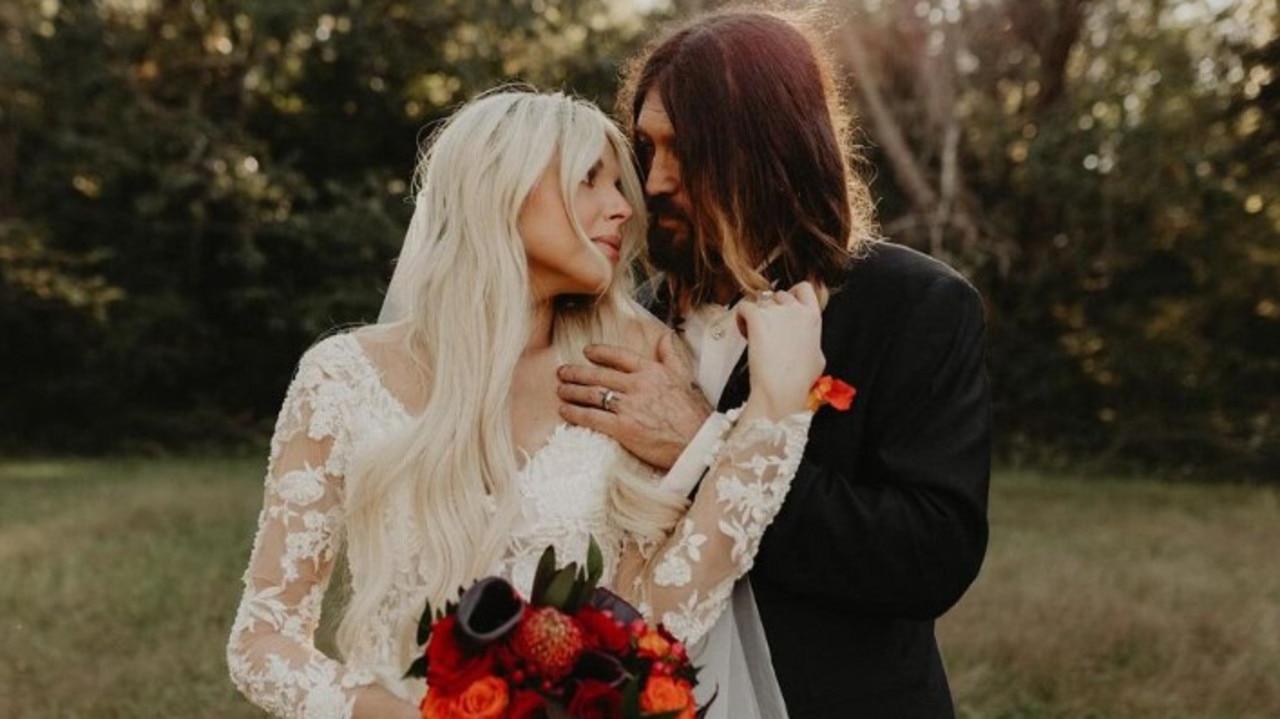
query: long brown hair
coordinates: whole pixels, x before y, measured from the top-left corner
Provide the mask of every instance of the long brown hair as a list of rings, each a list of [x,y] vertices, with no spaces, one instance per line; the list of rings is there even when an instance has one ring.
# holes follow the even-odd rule
[[[760,291],[777,279],[789,284],[807,279],[821,287],[837,286],[856,253],[876,236],[869,187],[852,172],[847,116],[834,83],[830,60],[808,35],[803,19],[774,12],[741,9],[715,12],[688,23],[655,42],[626,68],[617,111],[634,141],[635,125],[646,95],[656,87],[675,132],[674,150],[691,208],[695,245],[691,271],[667,274],[673,308],[681,313],[709,299],[716,278],[728,273],[742,290]],[[651,160],[642,150],[638,159],[643,175]],[[764,272],[755,271],[777,251],[781,252]]]

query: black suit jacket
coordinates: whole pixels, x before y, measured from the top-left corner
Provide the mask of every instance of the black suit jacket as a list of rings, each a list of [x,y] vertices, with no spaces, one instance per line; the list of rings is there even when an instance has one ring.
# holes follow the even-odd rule
[[[955,714],[934,635],[934,619],[953,606],[977,575],[987,544],[986,504],[990,465],[990,412],[985,360],[985,324],[981,298],[970,284],[946,265],[905,247],[884,243],[856,262],[824,310],[822,344],[828,373],[857,387],[853,408],[843,413],[825,407],[815,415],[803,461],[782,510],[765,534],[750,577],[789,714],[798,719],[951,717]],[[744,359],[721,395],[721,410],[742,405],[750,389]]]

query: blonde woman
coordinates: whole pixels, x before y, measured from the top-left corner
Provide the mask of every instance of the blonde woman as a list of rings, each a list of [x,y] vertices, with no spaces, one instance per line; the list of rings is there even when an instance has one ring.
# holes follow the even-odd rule
[[[641,189],[624,137],[596,107],[565,96],[506,90],[473,99],[436,133],[419,165],[415,211],[379,324],[327,337],[305,353],[287,393],[272,442],[262,512],[228,649],[231,678],[251,701],[280,717],[415,717],[425,686],[400,677],[414,656],[414,628],[425,599],[437,606],[475,578],[500,573],[527,593],[539,554],[551,544],[565,560],[583,561],[590,535],[606,550],[605,582],[691,643],[705,636],[730,602],[732,586],[749,568],[761,535],[778,509],[803,450],[810,414],[804,407],[808,389],[822,367],[819,302],[808,285],[766,296],[742,309],[738,320],[751,337],[752,393],[724,435],[703,481],[718,488],[689,501],[675,478],[662,478],[603,434],[561,422],[555,371],[590,343],[609,342],[654,357],[677,352],[663,326],[632,302],[629,270],[645,232]],[[339,553],[345,551],[351,584],[337,635],[339,657],[325,655],[313,644],[322,601]],[[608,410],[615,397],[601,391],[601,407]]]

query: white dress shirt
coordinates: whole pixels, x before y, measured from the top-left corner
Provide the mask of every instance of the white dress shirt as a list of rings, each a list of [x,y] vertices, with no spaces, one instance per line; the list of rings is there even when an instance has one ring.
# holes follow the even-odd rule
[[[718,404],[728,380],[747,345],[747,340],[739,331],[734,307],[708,303],[697,308],[685,320],[682,334],[693,355],[695,378],[710,403],[714,406]],[[713,412],[670,469],[660,486],[685,496],[692,491],[712,460],[718,444],[733,422],[723,413]]]

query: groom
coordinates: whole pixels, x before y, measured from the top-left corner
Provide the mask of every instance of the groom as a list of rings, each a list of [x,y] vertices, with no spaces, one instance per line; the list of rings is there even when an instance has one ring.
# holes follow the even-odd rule
[[[695,353],[692,366],[666,344],[655,362],[609,346],[587,349],[592,364],[562,367],[563,418],[613,435],[629,450],[656,465],[696,473],[710,450],[700,429],[714,404],[721,412],[743,404],[750,389],[743,347],[730,307],[739,297],[808,280],[827,288],[822,342],[828,374],[854,385],[858,395],[847,413],[825,408],[814,417],[806,452],[783,509],[764,537],[750,577],[790,717],[953,717],[953,705],[934,633],[934,621],[958,600],[978,573],[987,542],[986,502],[989,473],[989,397],[984,365],[984,317],[980,298],[968,283],[947,266],[902,246],[874,241],[868,188],[851,174],[826,60],[795,23],[772,14],[732,10],[707,16],[671,33],[632,63],[620,107],[637,148],[652,220],[648,254],[663,274],[655,285],[654,310],[671,322]],[[572,403],[613,389],[608,409]]]

